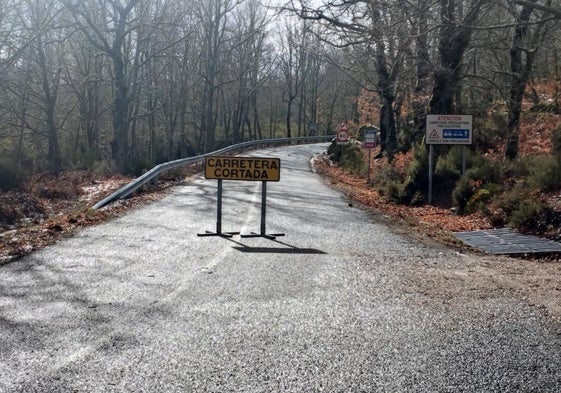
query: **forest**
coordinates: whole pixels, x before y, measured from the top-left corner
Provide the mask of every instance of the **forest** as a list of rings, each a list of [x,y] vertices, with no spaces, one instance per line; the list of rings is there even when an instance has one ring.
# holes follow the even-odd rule
[[[312,24],[254,0],[195,0],[191,1],[141,0],[72,1],[68,0],[7,0],[0,11],[0,173],[0,188],[6,189],[22,175],[44,171],[52,173],[75,169],[90,169],[100,172],[138,173],[160,162],[210,151],[219,147],[251,139],[305,135],[318,131],[318,122],[322,124],[321,132],[330,133],[335,121],[352,115],[359,86],[335,64],[340,51],[314,38]]]
[[[409,149],[423,140],[425,114],[474,114],[477,124],[497,120],[490,126],[500,136],[505,159],[516,159],[519,148],[520,119],[525,98],[544,111],[558,111],[558,91],[545,95],[534,88],[540,81],[559,80],[559,21],[561,9],[550,2],[515,0],[394,0],[386,1],[328,0],[316,1],[302,0],[268,3],[252,0],[4,0],[0,15],[0,189],[5,191],[16,187],[33,173],[87,170],[97,173],[139,174],[160,162],[204,153],[245,140],[333,133],[342,120],[355,125],[374,124],[381,128],[383,153],[391,161],[396,152]]]
[[[559,10],[547,2],[529,1],[450,0],[334,1],[312,2],[264,3],[256,0],[4,0],[0,15],[0,172],[0,188],[7,189],[32,173],[83,169],[137,174],[159,162],[206,152],[227,145],[251,139],[333,133],[339,121],[380,124],[387,156],[422,138],[425,113],[470,113],[483,118],[496,106],[507,112],[505,155],[513,159],[517,153],[522,98],[529,85],[545,78],[559,78]],[[535,103],[557,105],[557,96],[545,97],[535,94]]]

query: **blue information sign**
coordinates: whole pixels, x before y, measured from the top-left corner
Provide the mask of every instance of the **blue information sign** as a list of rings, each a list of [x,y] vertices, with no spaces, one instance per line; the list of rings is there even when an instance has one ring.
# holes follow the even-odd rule
[[[472,143],[473,131],[473,115],[437,114],[438,115],[428,114],[426,117],[426,143],[429,144],[468,145]]]
[[[470,135],[469,129],[443,129],[443,138],[464,139],[469,139]]]

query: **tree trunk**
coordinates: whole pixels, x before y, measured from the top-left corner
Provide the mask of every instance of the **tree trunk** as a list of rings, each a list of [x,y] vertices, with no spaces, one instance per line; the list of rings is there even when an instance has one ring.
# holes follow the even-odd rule
[[[49,170],[55,173],[59,173],[62,168],[62,163],[59,140],[55,117],[56,109],[58,77],[58,72],[55,74],[54,81],[50,82],[49,73],[47,69],[46,56],[42,39],[39,35],[37,39],[37,46],[38,62],[40,69],[44,98],[43,99],[44,105],[43,109],[46,117],[46,130],[48,145],[48,150]]]
[[[127,87],[123,61],[120,52],[114,52],[112,58],[113,62],[114,78],[115,78],[114,85],[115,91],[113,119],[114,136],[112,142],[112,156],[118,166],[119,170],[124,171],[129,160],[129,152],[128,139],[129,123],[128,114],[129,110],[128,87]]]
[[[449,114],[456,113],[457,109],[454,104],[454,100],[460,77],[463,56],[470,42],[473,30],[471,26],[475,21],[481,8],[479,4],[474,4],[462,22],[456,22],[456,4],[454,0],[441,0],[441,25],[439,44],[440,65],[435,72],[434,77],[434,84],[430,106],[430,113],[435,114]]]
[[[291,138],[292,137],[291,128],[291,117],[292,105],[293,99],[289,97],[287,104],[286,124],[286,136],[287,138]]]
[[[512,44],[510,51],[511,83],[509,95],[509,109],[507,131],[507,139],[505,149],[505,158],[513,160],[518,156],[519,144],[520,117],[522,110],[522,101],[532,66],[533,54],[527,52],[526,59],[526,63],[523,62],[523,41],[527,34],[528,25],[533,9],[525,5],[521,11],[514,32]]]
[[[420,140],[425,130],[427,100],[424,98],[427,92],[427,83],[430,72],[430,55],[428,49],[427,34],[428,28],[427,17],[427,8],[423,8],[422,13],[419,17],[419,26],[417,31],[416,46],[416,79],[414,91],[414,96],[412,102],[414,134],[412,136],[412,142]]]
[[[395,99],[394,90],[394,82],[388,70],[386,58],[384,41],[381,38],[376,44],[376,68],[378,76],[378,84],[377,89],[382,103],[380,113],[381,147],[381,152],[385,151],[390,162],[392,161],[397,147],[397,132],[393,107]],[[380,18],[382,17],[378,14]]]

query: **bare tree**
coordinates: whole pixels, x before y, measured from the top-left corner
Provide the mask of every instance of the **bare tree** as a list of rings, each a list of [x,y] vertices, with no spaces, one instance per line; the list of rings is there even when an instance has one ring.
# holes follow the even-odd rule
[[[59,134],[59,123],[57,117],[57,105],[62,59],[62,47],[65,37],[65,33],[57,22],[62,11],[59,4],[55,0],[48,1],[26,0],[25,7],[19,14],[19,21],[28,31],[28,37],[33,37],[32,42],[22,54],[22,58],[31,65],[28,69],[30,81],[30,90],[21,93],[16,89],[11,90],[17,95],[22,94],[29,99],[28,104],[36,104],[31,107],[23,109],[20,115],[26,127],[39,137],[43,137],[47,142],[47,152],[46,156],[49,171],[57,173],[62,169],[62,161]]]
[[[216,109],[217,91],[220,83],[219,78],[225,55],[231,48],[227,45],[233,26],[228,24],[228,17],[239,4],[239,0],[211,0],[209,1],[198,1],[194,9],[196,17],[200,24],[199,38],[200,42],[200,64],[199,75],[202,79],[202,98],[201,102],[198,147],[204,152],[209,151],[215,146],[216,140],[215,136],[217,123]]]
[[[134,9],[141,0],[128,0],[124,3],[120,0],[105,0],[101,1],[85,0],[76,1],[72,0],[64,0],[64,2],[74,14],[77,25],[90,43],[108,56],[112,64],[114,90],[113,111],[113,128],[114,134],[111,144],[113,158],[120,170],[124,170],[130,159],[129,150],[129,114],[131,99],[129,92],[131,84],[130,75],[127,74],[127,65],[130,59],[126,51],[127,38],[135,31]]]
[[[107,65],[105,57],[92,44],[83,41],[81,36],[75,33],[68,41],[67,58],[63,65],[64,69],[63,77],[66,85],[70,90],[65,97],[71,107],[74,101],[77,109],[72,124],[76,130],[74,140],[72,144],[73,160],[86,167],[102,159],[102,138],[101,131],[104,127],[106,119],[105,115],[110,109],[110,104],[105,102],[107,83],[106,71]]]
[[[455,99],[458,93],[459,81],[462,74],[462,63],[464,55],[470,43],[474,25],[487,0],[474,0],[466,4],[459,0],[440,0],[440,28],[438,44],[439,64],[434,73],[434,83],[430,105],[430,112],[436,114],[449,114],[456,113],[458,109],[455,105]]]
[[[269,77],[271,68],[271,64],[265,60],[267,50],[265,43],[267,37],[266,26],[270,19],[256,0],[252,0],[239,7],[235,15],[235,22],[238,27],[238,34],[234,37],[232,50],[230,55],[232,60],[230,70],[230,76],[233,82],[230,88],[230,94],[226,94],[228,101],[232,103],[231,116],[231,138],[227,138],[233,143],[241,142],[244,138],[245,128],[255,133],[254,137],[262,138],[261,124],[257,105],[259,90]],[[225,126],[225,130],[229,127]]]
[[[354,50],[349,51],[352,58],[349,64],[340,66],[348,68],[348,72],[363,86],[367,89],[374,89],[378,92],[381,101],[380,114],[380,125],[382,136],[382,147],[391,161],[397,146],[397,131],[395,110],[396,98],[399,86],[398,80],[401,74],[405,54],[410,45],[411,39],[408,35],[397,37],[404,21],[401,11],[387,3],[360,1],[337,0],[324,2],[319,6],[311,7],[306,3],[302,2],[297,6],[292,5],[292,11],[304,19],[314,20],[324,25],[325,41],[340,47],[350,47]],[[373,69],[375,76],[370,75]]]
[[[299,95],[301,89],[304,81],[302,77],[307,59],[307,53],[308,49],[310,32],[308,24],[305,20],[298,25],[285,20],[283,31],[279,37],[280,43],[280,70],[284,79],[283,88],[283,100],[286,104],[286,138],[292,138],[292,115],[294,102]]]
[[[512,43],[509,51],[510,57],[510,66],[511,78],[508,103],[509,108],[507,138],[505,149],[505,157],[508,159],[515,159],[518,153],[520,121],[520,117],[522,110],[522,101],[531,73],[536,55],[540,45],[544,42],[545,35],[548,31],[548,20],[547,16],[555,11],[547,8],[535,17],[539,19],[532,24],[532,16],[536,14],[535,7],[537,0],[524,3],[519,11],[513,5],[512,10],[515,21],[515,26],[513,30]]]

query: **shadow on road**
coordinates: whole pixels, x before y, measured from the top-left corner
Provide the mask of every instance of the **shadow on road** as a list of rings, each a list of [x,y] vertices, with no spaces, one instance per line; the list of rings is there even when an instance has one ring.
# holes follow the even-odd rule
[[[328,254],[325,252],[317,249],[309,248],[302,248],[296,247],[286,243],[276,240],[270,240],[282,246],[272,247],[252,247],[235,240],[228,238],[227,240],[238,245],[233,247],[236,250],[246,253],[267,253],[290,254]]]

